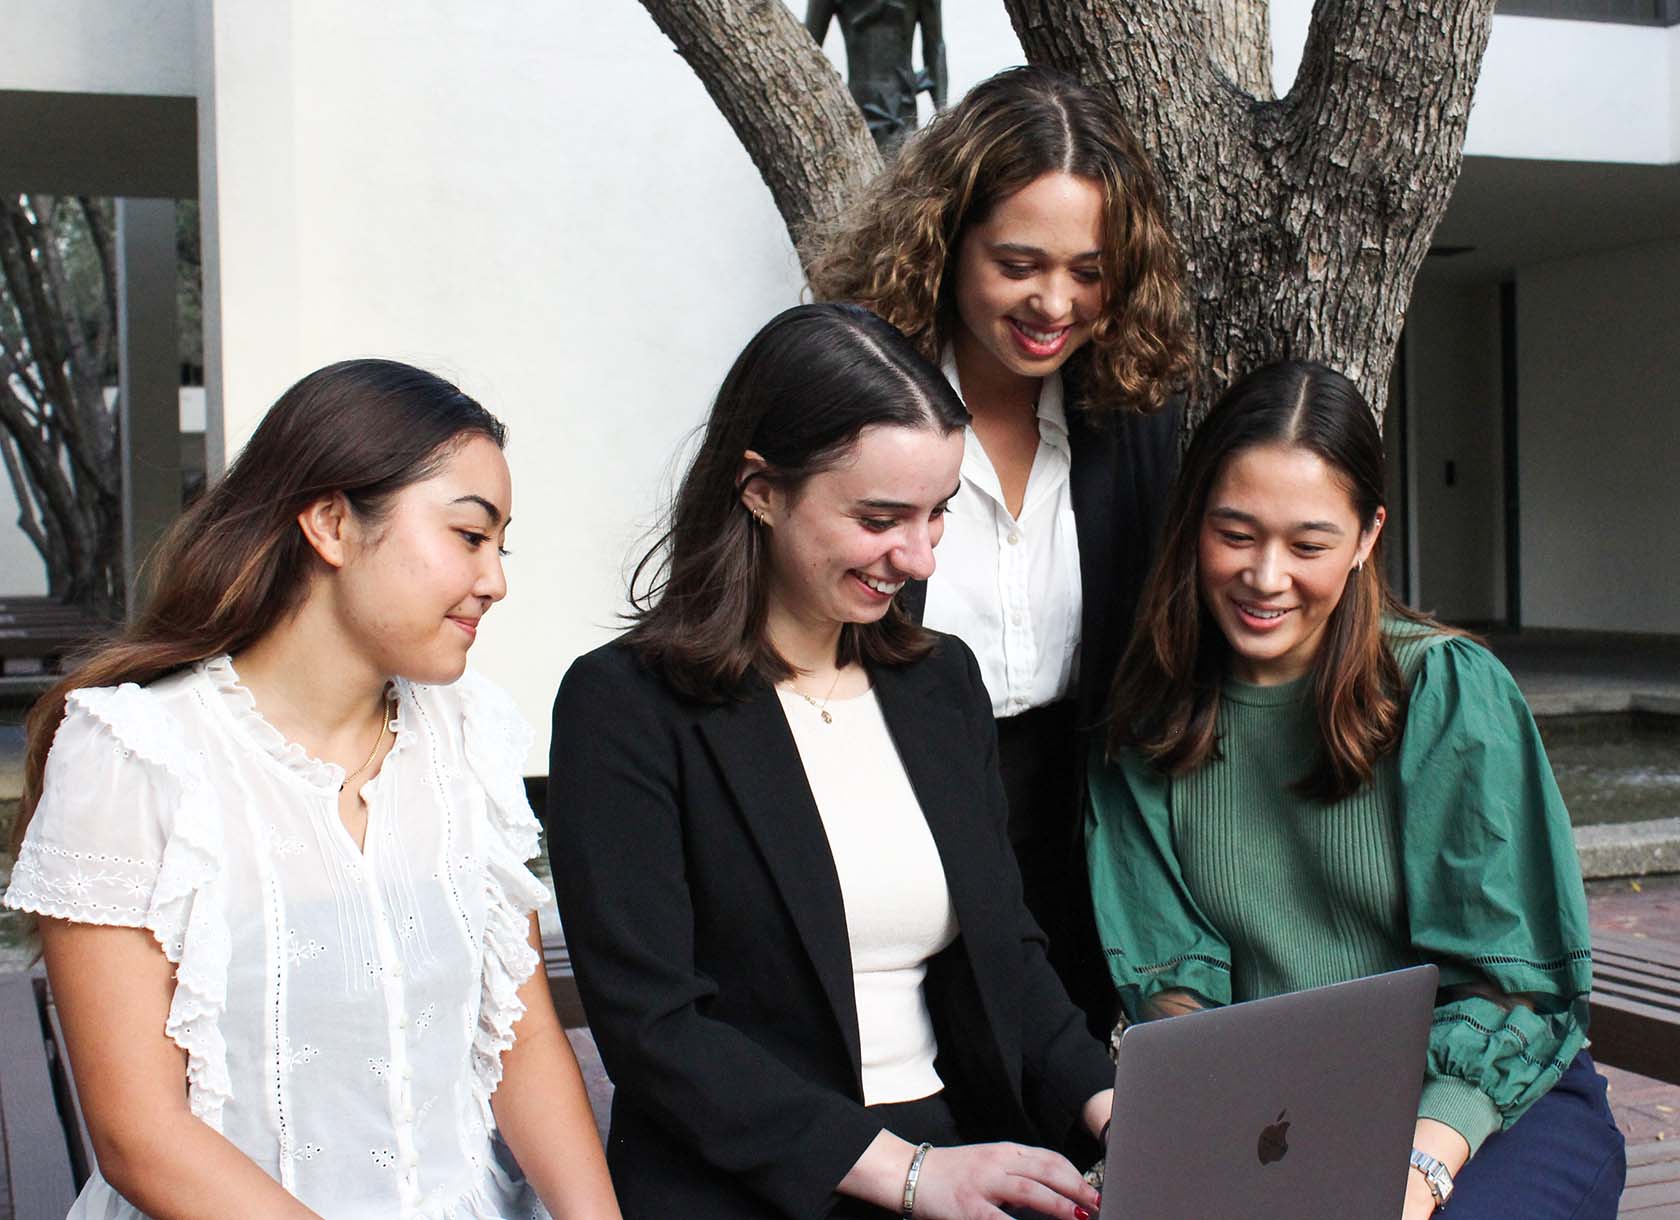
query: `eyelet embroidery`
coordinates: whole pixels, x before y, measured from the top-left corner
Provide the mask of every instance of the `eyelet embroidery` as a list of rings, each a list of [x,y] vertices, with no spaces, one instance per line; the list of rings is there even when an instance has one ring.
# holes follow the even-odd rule
[[[405,760],[404,786],[390,792],[404,800],[439,779],[458,786],[420,797],[426,818],[404,820],[396,838],[388,819],[364,861],[343,850],[342,835],[332,839],[342,867],[338,879],[354,879],[362,897],[381,904],[399,952],[384,960],[358,941],[356,925],[374,914],[366,904],[333,913],[334,894],[317,874],[313,819],[276,794],[265,773],[225,774],[214,786],[199,777],[227,770],[227,753],[215,747],[218,725],[201,725],[196,713],[208,706],[206,691],[188,688],[155,721],[167,727],[176,712],[184,717],[180,742],[149,737],[137,750],[122,749],[130,769],[143,759],[170,772],[162,830],[174,837],[160,860],[46,847],[15,866],[14,891],[34,872],[39,896],[79,907],[71,918],[149,926],[180,968],[180,993],[191,1002],[176,1005],[169,1020],[179,1042],[194,1048],[192,1089],[227,1097],[226,1066],[238,1066],[232,1085],[272,1131],[282,1181],[325,1171],[313,1161],[342,1167],[330,1099],[316,1092],[323,1071],[343,1078],[344,1061],[333,1057],[341,1043],[322,1033],[321,1010],[311,992],[339,992],[339,971],[360,983],[364,975],[374,988],[391,988],[396,963],[403,967],[409,1007],[409,1047],[425,1038],[419,1064],[427,1095],[387,1146],[368,1145],[371,1162],[360,1173],[389,1172],[392,1186],[402,1185],[405,1210],[420,1201],[412,1157],[431,1158],[432,1151],[406,1143],[422,1124],[448,1146],[444,1160],[483,1171],[494,1166],[484,1124],[466,1117],[462,1087],[475,1088],[470,1069],[456,1066],[459,1010],[469,1037],[484,994],[462,995],[453,980],[483,971],[489,947],[478,935],[463,941],[447,924],[458,911],[469,930],[483,927],[484,885],[499,890],[498,867],[477,857],[498,844],[499,823],[484,824],[478,762],[500,760],[494,750],[466,756],[447,690],[428,708],[434,755]],[[255,1055],[224,1065],[220,997],[226,995],[229,939],[237,962],[259,973],[234,979],[239,993],[267,992],[261,1014],[226,1031],[248,1028],[260,1045],[243,1049]],[[167,817],[176,793],[196,791],[215,801],[213,825],[174,826]],[[361,1093],[385,1088],[397,1074],[398,1060],[371,1060]],[[454,1199],[449,1186],[432,1186],[429,1197],[437,1201],[439,1214],[471,1209],[486,1200]],[[428,931],[448,930],[437,945],[450,969],[421,971]],[[97,835],[77,829],[72,843],[100,843]],[[526,1209],[509,1198],[499,1214],[524,1215]],[[393,865],[398,859],[414,870],[412,883]],[[202,802],[183,802],[203,822]],[[363,1138],[393,1133],[375,1125]],[[483,1148],[471,1147],[472,1132],[486,1140]],[[118,844],[146,841],[112,834]],[[321,1134],[332,1147],[305,1138]],[[287,863],[302,855],[306,868]],[[204,678],[186,674],[196,688]],[[40,833],[53,834],[49,818]],[[222,716],[219,705],[204,715]],[[375,1041],[366,1050],[385,1049]]]
[[[305,963],[316,959],[326,952],[326,946],[312,938],[305,940],[300,938],[295,929],[289,929],[287,935],[287,956],[294,967],[300,967]]]

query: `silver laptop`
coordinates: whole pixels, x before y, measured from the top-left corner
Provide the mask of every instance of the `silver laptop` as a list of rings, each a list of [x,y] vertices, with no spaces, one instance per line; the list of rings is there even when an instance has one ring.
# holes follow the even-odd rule
[[[1401,1214],[1437,985],[1436,967],[1421,966],[1350,982],[1132,1026],[1121,1034],[1100,1220],[1269,1220],[1398,1218]]]

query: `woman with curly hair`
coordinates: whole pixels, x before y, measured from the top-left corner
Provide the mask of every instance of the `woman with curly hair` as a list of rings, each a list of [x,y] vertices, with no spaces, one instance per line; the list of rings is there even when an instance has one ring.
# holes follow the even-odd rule
[[[976,652],[997,723],[1013,842],[1031,909],[1049,938],[1052,960],[1071,992],[1104,1031],[1113,1015],[1083,890],[1076,823],[1085,733],[1100,720],[1111,676],[1128,635],[1176,456],[1179,425],[1172,392],[1187,379],[1193,356],[1176,251],[1152,169],[1111,98],[1054,72],[1027,66],[992,76],[913,138],[811,264],[810,283],[816,299],[855,301],[890,321],[943,370],[970,410],[960,492],[951,507],[937,575],[900,593],[905,609],[930,627],[961,636]]]

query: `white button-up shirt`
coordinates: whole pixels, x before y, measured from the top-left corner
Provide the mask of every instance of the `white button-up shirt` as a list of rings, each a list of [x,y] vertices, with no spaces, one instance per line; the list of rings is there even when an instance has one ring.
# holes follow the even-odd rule
[[[1037,406],[1039,441],[1018,518],[1007,509],[998,475],[972,427],[966,428],[961,489],[950,505],[922,620],[926,626],[961,637],[975,653],[997,718],[1006,717],[1065,698],[1076,679],[1082,603],[1080,562],[1070,486],[1071,456],[1061,377],[1058,372],[1043,379]],[[948,349],[942,366],[951,385],[962,394],[954,356]]]

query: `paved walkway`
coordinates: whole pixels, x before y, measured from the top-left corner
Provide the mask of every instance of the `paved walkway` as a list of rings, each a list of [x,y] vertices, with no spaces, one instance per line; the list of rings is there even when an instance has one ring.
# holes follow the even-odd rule
[[[1680,714],[1680,636],[1615,634],[1543,630],[1515,633],[1491,632],[1486,638],[1489,646],[1509,668],[1538,716],[1626,711],[1635,708]]]

